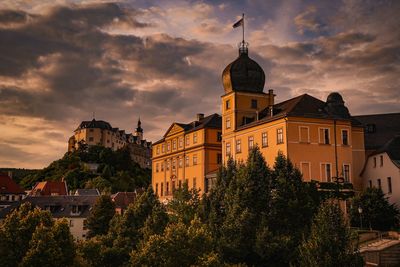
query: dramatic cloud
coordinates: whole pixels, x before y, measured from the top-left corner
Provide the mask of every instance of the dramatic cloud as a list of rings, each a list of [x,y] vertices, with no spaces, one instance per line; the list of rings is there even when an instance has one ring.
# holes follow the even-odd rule
[[[90,119],[94,112],[97,119],[107,120],[115,127],[132,132],[140,115],[146,138],[154,141],[161,137],[170,124],[175,121],[186,122],[193,120],[196,113],[220,112],[220,97],[223,93],[220,72],[237,57],[236,43],[241,40],[241,31],[231,27],[245,9],[246,14],[246,38],[250,43],[250,56],[262,66],[266,73],[266,89],[273,88],[279,102],[306,92],[323,99],[332,91],[341,91],[352,114],[397,112],[400,101],[399,81],[400,51],[400,5],[398,1],[348,1],[323,3],[319,1],[242,1],[124,1],[120,3],[107,3],[95,0],[74,0],[50,1],[34,0],[30,1],[4,1],[0,5],[0,167],[43,167],[66,152],[68,138],[80,121]]]

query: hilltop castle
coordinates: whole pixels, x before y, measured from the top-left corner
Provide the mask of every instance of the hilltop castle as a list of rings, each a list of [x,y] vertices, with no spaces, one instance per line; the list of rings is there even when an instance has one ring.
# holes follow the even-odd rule
[[[130,151],[132,160],[139,164],[143,168],[151,168],[151,151],[152,143],[143,139],[143,130],[141,126],[141,122],[139,117],[136,128],[134,133],[126,133],[125,130],[121,130],[118,128],[113,128],[110,123],[100,120],[82,121],[78,128],[74,131],[74,135],[69,138],[68,145],[68,151],[72,152],[79,148],[80,145],[86,145],[90,146],[95,145],[100,145],[115,151],[127,146]]]

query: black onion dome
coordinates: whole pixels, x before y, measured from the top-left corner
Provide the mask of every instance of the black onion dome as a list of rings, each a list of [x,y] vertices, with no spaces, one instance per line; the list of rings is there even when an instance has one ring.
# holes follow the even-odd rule
[[[329,94],[327,98],[325,110],[330,114],[333,116],[343,118],[350,118],[351,116],[348,109],[344,104],[345,103],[342,97],[339,93],[335,92],[334,92],[330,94]]]
[[[265,81],[265,74],[263,70],[258,63],[248,57],[247,49],[245,50],[240,50],[240,54],[238,58],[227,66],[224,70],[222,75],[222,79],[225,92],[226,93],[233,91],[237,91],[254,92],[258,93],[263,92]]]
[[[342,97],[339,93],[335,92],[328,94],[327,101],[325,102],[333,104],[342,105],[344,104],[344,101]]]

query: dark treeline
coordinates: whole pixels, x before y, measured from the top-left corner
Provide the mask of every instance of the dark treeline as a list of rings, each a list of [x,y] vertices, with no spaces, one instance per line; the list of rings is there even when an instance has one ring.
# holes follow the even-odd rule
[[[198,191],[188,189],[187,185],[175,190],[173,199],[166,205],[161,204],[150,186],[122,215],[115,214],[113,203],[108,196],[102,196],[92,209],[87,225],[89,229],[89,239],[71,243],[71,235],[62,230],[63,239],[54,230],[55,226],[48,221],[46,212],[25,206],[13,212],[3,223],[0,228],[0,266],[74,266],[285,266],[363,266],[363,260],[357,252],[357,243],[335,199],[327,200],[320,197],[315,183],[304,183],[298,170],[283,155],[278,155],[272,170],[267,166],[261,152],[256,148],[250,154],[246,164],[238,164],[231,160],[219,172],[215,186],[208,195],[200,197]],[[48,227],[44,235],[42,227]],[[69,249],[67,254],[63,248]],[[60,222],[54,225],[64,224]]]

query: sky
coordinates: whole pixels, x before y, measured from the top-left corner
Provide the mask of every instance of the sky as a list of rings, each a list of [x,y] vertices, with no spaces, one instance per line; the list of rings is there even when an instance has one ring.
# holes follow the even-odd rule
[[[329,1],[295,0],[192,1],[170,0],[107,1],[91,0],[1,0],[0,5],[0,167],[43,168],[66,153],[68,139],[81,121],[94,118],[110,122],[114,126],[132,133],[140,116],[145,138],[151,141],[159,140],[173,122],[187,123],[195,120],[196,113],[220,113],[220,97],[223,93],[221,75],[224,68],[238,56],[237,46],[242,37],[241,29],[231,27],[245,12],[245,38],[249,45],[249,56],[260,64],[266,74],[265,91],[273,88],[278,102],[306,93],[323,100],[333,91],[340,92],[352,115],[400,112],[400,1],[358,0]]]

